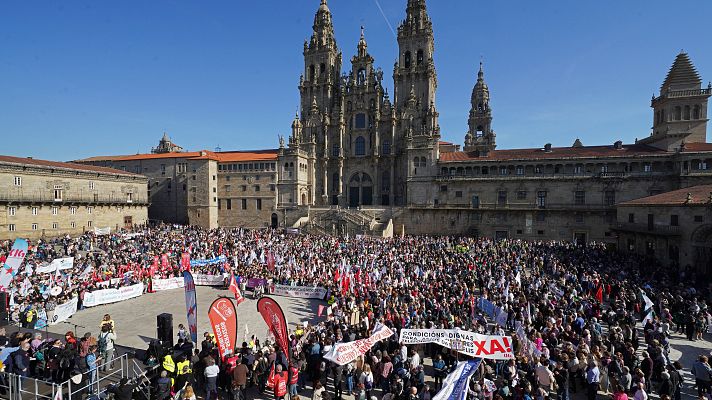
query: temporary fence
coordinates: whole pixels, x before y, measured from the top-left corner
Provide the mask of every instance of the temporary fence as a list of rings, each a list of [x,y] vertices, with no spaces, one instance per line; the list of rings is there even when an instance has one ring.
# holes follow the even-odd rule
[[[77,374],[68,380],[59,384],[10,373],[0,374],[0,398],[12,400],[80,400],[94,396],[99,396],[105,393],[108,387],[119,382],[121,378],[131,378],[137,375],[135,365],[130,372],[130,364],[128,354],[124,354],[111,360],[107,360],[92,371]],[[107,371],[100,370],[107,366]],[[108,368],[113,364],[116,368]]]

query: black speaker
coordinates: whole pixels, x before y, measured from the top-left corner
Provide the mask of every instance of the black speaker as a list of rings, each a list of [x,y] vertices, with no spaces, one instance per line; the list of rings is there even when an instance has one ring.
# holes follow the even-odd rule
[[[172,314],[166,313],[162,313],[157,316],[157,337],[164,345],[168,344],[172,347],[174,343],[173,340],[173,329]]]
[[[8,305],[8,296],[6,292],[0,292],[0,326],[6,325],[7,324],[9,320]]]

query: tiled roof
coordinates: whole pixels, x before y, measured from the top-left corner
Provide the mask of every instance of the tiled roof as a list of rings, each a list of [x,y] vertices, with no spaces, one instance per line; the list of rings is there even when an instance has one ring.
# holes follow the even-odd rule
[[[192,159],[212,159],[221,163],[255,161],[273,161],[277,160],[278,154],[278,150],[274,150],[270,149],[270,150],[245,151],[223,152],[218,153],[214,152],[204,151],[205,155],[198,156]]]
[[[7,163],[42,167],[66,169],[78,171],[109,174],[116,175],[137,176],[141,176],[141,175],[110,168],[87,165],[43,160],[0,155],[0,163]]]
[[[712,193],[712,184],[689,187],[652,196],[637,199],[619,204],[621,206],[670,206],[693,205],[710,205],[710,197]],[[692,195],[691,201],[687,203],[688,193]]]
[[[678,55],[668,73],[664,82],[661,87],[661,92],[664,93],[669,88],[675,90],[680,86],[684,86],[695,85],[699,86],[702,82],[699,75],[688,56],[686,53],[682,52],[678,54]]]
[[[267,150],[243,151],[214,152],[205,150],[194,152],[181,152],[157,154],[141,154],[113,156],[99,156],[76,160],[77,163],[85,163],[105,161],[130,161],[177,158],[194,159],[208,159],[215,160],[219,162],[235,162],[277,160],[278,150],[272,149]]]
[[[476,153],[472,152],[453,152],[441,153],[440,162],[492,161],[519,160],[533,160],[581,158],[616,157],[628,157],[642,155],[666,154],[666,151],[650,146],[639,144],[631,144],[629,145],[623,145],[621,149],[616,149],[613,145],[603,146],[561,147],[553,147],[550,152],[543,149],[517,149],[497,150],[491,151],[485,156],[477,157]]]
[[[685,150],[682,152],[699,152],[712,151],[712,143],[688,143],[686,144],[685,145]]]
[[[142,160],[157,159],[180,158],[191,158],[201,156],[200,152],[174,152],[176,153],[148,154],[122,155],[112,156],[99,156],[76,160],[74,161],[81,163],[87,162],[108,161],[131,161]]]

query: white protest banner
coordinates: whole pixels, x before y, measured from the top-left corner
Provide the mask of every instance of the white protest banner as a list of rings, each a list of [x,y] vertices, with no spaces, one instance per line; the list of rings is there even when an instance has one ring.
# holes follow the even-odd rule
[[[83,304],[85,307],[89,307],[121,301],[122,301],[143,295],[144,283],[138,283],[140,284],[122,287],[118,289],[104,289],[86,293],[84,296]]]
[[[194,274],[193,275],[194,281],[196,286],[221,286],[225,284],[225,276],[221,275]]]
[[[103,228],[95,227],[94,230],[95,235],[99,236],[108,235],[111,233],[111,227],[105,227]]]
[[[72,269],[74,265],[74,257],[68,257],[64,258],[55,259],[48,265],[40,267],[36,269],[36,273],[55,273],[56,271],[63,270]]]
[[[152,291],[162,291],[181,288],[184,287],[184,280],[181,276],[181,278],[173,277],[175,278],[157,279],[152,279]]]
[[[331,350],[324,355],[324,358],[334,362],[339,365],[346,365],[365,353],[379,341],[387,338],[393,335],[395,333],[384,325],[379,325],[374,330],[372,334],[369,338],[346,343],[336,343]]]
[[[468,392],[470,379],[477,370],[482,360],[480,359],[474,359],[476,360],[460,361],[454,371],[447,375],[447,377],[443,380],[441,389],[433,398],[433,400],[466,400]]]
[[[271,294],[279,296],[291,297],[300,298],[319,299],[323,299],[326,295],[327,290],[322,287],[294,286],[282,285],[274,285]]]
[[[54,310],[54,314],[50,322],[50,325],[55,325],[67,320],[70,317],[77,311],[78,297],[73,297],[71,300],[63,304],[57,305]]]
[[[436,343],[456,351],[460,353],[475,357],[499,360],[508,360],[514,358],[511,346],[511,338],[507,336],[483,335],[458,329],[402,329],[400,332],[400,342],[404,344]]]
[[[162,291],[181,288],[184,288],[184,281],[183,277],[170,277],[172,278],[154,279],[152,281],[152,289],[155,291]],[[224,277],[221,275],[193,274],[193,277],[195,286],[220,286],[224,285]]]

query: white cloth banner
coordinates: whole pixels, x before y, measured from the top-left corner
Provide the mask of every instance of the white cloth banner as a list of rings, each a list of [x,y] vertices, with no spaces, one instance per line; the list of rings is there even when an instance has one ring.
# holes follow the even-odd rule
[[[104,289],[86,293],[84,296],[83,304],[85,307],[89,307],[117,302],[126,300],[137,297],[142,295],[144,287],[143,283],[138,283],[140,284],[122,287],[118,289]]]
[[[225,275],[217,275],[197,274],[193,274],[194,281],[196,286],[221,286],[225,284]]]
[[[59,270],[73,269],[74,263],[74,257],[67,257],[65,258],[54,259],[49,265],[40,267],[36,269],[36,273],[53,273]]]
[[[322,299],[326,296],[327,290],[322,287],[296,286],[282,285],[274,285],[271,291],[271,294],[279,296],[301,298],[318,299]]]
[[[184,281],[183,277],[171,277],[173,278],[157,279],[152,279],[152,289],[155,291],[162,291],[181,288],[184,288]],[[225,279],[223,275],[194,274],[193,276],[194,282],[196,286],[220,286],[224,285]]]
[[[183,288],[184,286],[184,278],[173,277],[175,278],[158,279],[154,279],[150,282],[152,282],[152,291],[162,291],[174,289]]]
[[[507,336],[483,335],[458,329],[402,329],[400,332],[400,343],[407,344],[436,343],[440,345],[451,349],[463,354],[475,357],[499,360],[508,360],[514,358],[511,346],[511,338]]]
[[[365,353],[373,347],[378,342],[391,336],[395,333],[384,325],[378,325],[369,338],[357,340],[352,342],[335,344],[330,351],[325,354],[324,358],[334,362],[339,365],[346,365]]]
[[[109,235],[111,232],[111,227],[107,227],[101,228],[95,227],[94,230],[95,235],[100,236],[105,235]]]
[[[73,297],[71,300],[63,304],[57,305],[54,310],[54,314],[50,322],[50,325],[55,325],[65,321],[74,314],[77,310],[78,301],[78,297]]]

